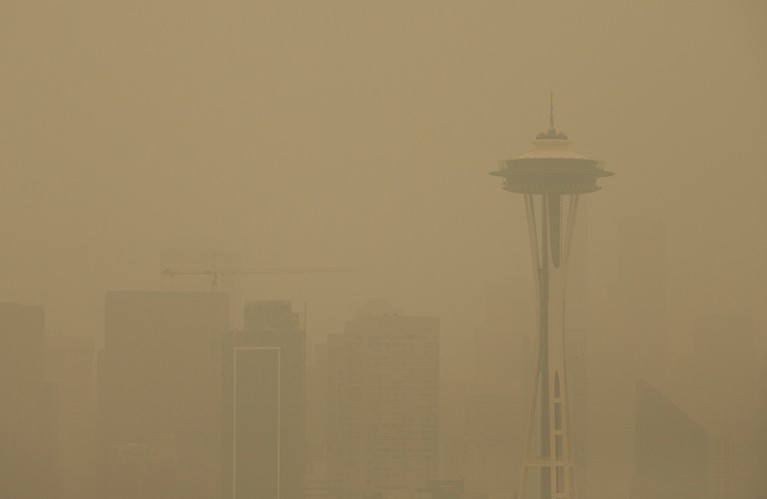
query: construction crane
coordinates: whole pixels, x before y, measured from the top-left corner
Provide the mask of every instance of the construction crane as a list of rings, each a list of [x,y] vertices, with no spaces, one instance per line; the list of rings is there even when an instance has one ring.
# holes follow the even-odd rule
[[[212,268],[197,270],[189,270],[166,268],[162,270],[162,275],[171,278],[178,276],[211,276],[211,292],[216,292],[218,288],[219,277],[227,275],[279,274],[297,274],[320,273],[338,273],[353,272],[353,269],[346,267],[282,267],[266,268],[244,269],[217,269],[214,262]]]
[[[212,295],[218,291],[219,280],[221,276],[234,275],[280,274],[300,274],[323,273],[342,273],[353,272],[353,269],[348,267],[272,267],[245,269],[229,268],[219,269],[216,264],[217,256],[214,252],[212,256],[212,260],[208,268],[198,269],[191,268],[187,269],[166,267],[161,271],[162,277],[173,278],[179,276],[208,276],[211,278],[210,289]],[[213,301],[213,323],[217,324],[218,310]],[[304,315],[304,321],[306,321],[306,309]]]

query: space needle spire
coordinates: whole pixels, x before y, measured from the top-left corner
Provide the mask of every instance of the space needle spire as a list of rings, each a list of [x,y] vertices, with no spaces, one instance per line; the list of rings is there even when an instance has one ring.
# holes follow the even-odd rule
[[[554,106],[553,95],[553,91],[551,91],[550,94],[550,105],[549,126],[549,131],[555,130],[554,119]]]
[[[613,174],[604,170],[601,162],[570,151],[568,137],[554,128],[553,91],[550,98],[549,130],[538,134],[534,143],[536,149],[514,159],[502,161],[499,169],[491,174],[503,178],[505,190],[523,195],[526,212],[537,300],[537,351],[530,406],[524,461],[518,499],[530,499],[527,476],[532,472],[538,474],[540,499],[577,499],[573,457],[568,386],[565,357],[565,293],[568,261],[580,194],[598,191],[597,179]]]

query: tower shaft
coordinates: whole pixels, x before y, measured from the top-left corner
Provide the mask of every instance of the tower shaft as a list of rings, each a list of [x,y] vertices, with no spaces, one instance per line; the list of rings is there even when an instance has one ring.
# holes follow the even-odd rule
[[[576,499],[576,493],[565,350],[565,295],[568,261],[579,199],[579,195],[598,191],[597,179],[613,175],[605,170],[601,161],[587,158],[568,149],[570,142],[565,134],[557,131],[553,126],[553,97],[549,131],[538,133],[534,144],[536,149],[514,159],[502,161],[499,169],[490,174],[504,178],[503,189],[524,195],[537,299],[538,351],[533,383],[524,463],[520,484],[519,499],[527,499],[528,474],[532,468],[539,471],[540,499]]]
[[[568,260],[578,203],[579,195],[545,192],[540,194],[524,193],[537,299],[538,350],[532,392],[526,443],[525,459],[521,478],[519,499],[527,498],[527,479],[531,469],[539,469],[541,499],[574,499],[576,495],[574,468],[571,447],[571,437],[565,356],[565,292]]]

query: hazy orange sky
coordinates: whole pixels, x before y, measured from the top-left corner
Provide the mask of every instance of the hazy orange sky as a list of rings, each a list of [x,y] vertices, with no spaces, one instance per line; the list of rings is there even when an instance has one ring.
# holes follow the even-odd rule
[[[569,134],[577,151],[605,160],[616,176],[603,182],[604,190],[588,198],[593,302],[599,300],[615,271],[616,228],[622,216],[636,212],[661,216],[667,226],[672,334],[682,334],[699,312],[752,312],[764,330],[767,292],[767,161],[764,146],[767,135],[767,4],[759,1],[723,2],[534,2],[109,2],[81,1],[63,2],[4,1],[0,6],[0,219],[0,300],[46,305],[48,328],[101,337],[104,294],[107,289],[159,289],[160,251],[171,248],[235,248],[246,266],[350,265],[354,275],[249,277],[243,280],[243,298],[285,298],[310,303],[310,333],[317,337],[337,330],[368,297],[384,296],[407,313],[440,316],[447,345],[458,345],[481,321],[483,293],[489,284],[513,279],[532,289],[522,200],[500,190],[499,180],[487,175],[499,161],[525,152],[537,132],[547,127],[549,90],[555,91],[557,126]]]

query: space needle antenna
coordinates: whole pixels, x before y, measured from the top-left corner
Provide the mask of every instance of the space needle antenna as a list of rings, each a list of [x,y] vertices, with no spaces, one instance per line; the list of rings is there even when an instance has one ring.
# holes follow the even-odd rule
[[[554,122],[554,110],[553,95],[553,91],[551,91],[550,94],[550,112],[549,123],[549,127],[550,131],[555,129]]]

